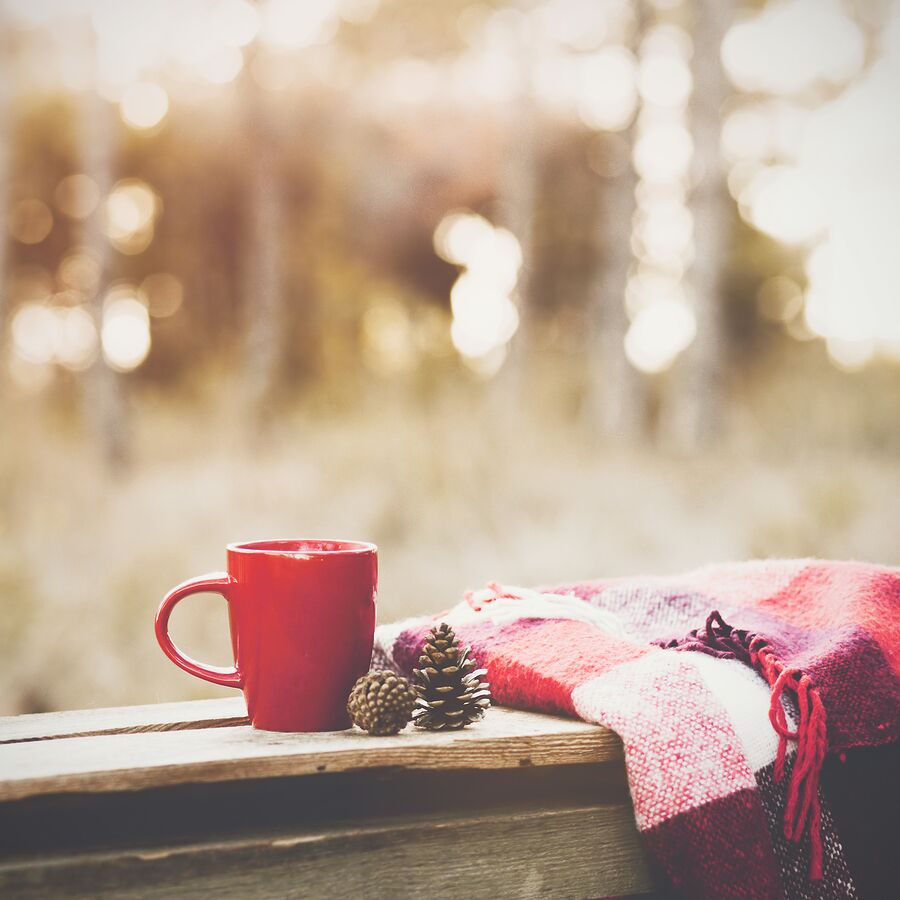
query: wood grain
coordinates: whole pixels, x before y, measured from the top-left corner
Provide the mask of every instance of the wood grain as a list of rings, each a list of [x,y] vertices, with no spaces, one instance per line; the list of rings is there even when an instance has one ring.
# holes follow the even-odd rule
[[[209,896],[219,898],[343,897],[402,898],[446,894],[471,898],[522,897],[592,897],[633,894],[652,889],[629,805],[528,811],[499,811],[456,817],[438,813],[420,817],[356,822],[328,827],[287,830],[204,843],[94,852],[50,859],[0,863],[0,894],[24,898],[85,896],[87,885],[91,896],[151,897]]]
[[[0,896],[31,897],[306,897],[337,896],[401,898],[461,890],[468,898],[609,896],[646,892],[651,886],[625,786],[621,742],[610,730],[571,719],[495,707],[481,723],[458,733],[430,733],[410,728],[395,737],[372,738],[358,731],[314,734],[282,734],[258,731],[245,724],[243,698],[0,719],[0,812],[21,838],[0,852]]]
[[[248,724],[244,697],[236,696],[224,699],[192,701],[139,706],[106,708],[34,714],[0,718],[0,744],[80,736],[120,733],[131,733],[231,726]]]
[[[159,732],[124,733],[9,743],[0,746],[0,802],[46,794],[92,791],[127,791],[181,784],[386,768],[427,769],[501,769],[514,767],[599,763],[622,758],[621,741],[612,731],[577,720],[495,707],[479,724],[455,733],[429,733],[409,727],[398,736],[374,738],[355,730],[334,733],[288,734],[258,731],[248,726],[204,728]]]

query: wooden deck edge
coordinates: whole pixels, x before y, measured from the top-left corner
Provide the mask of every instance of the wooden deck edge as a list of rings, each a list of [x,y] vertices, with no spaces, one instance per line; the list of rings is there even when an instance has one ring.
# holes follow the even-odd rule
[[[42,795],[126,791],[193,784],[371,770],[505,769],[533,766],[596,764],[620,760],[623,755],[621,743],[613,733],[597,727],[590,735],[512,736],[430,745],[410,741],[409,746],[396,745],[388,749],[373,744],[330,751],[326,746],[301,752],[232,755],[226,743],[217,759],[211,754],[200,754],[200,758],[171,764],[153,763],[153,747],[143,745],[143,759],[137,761],[122,742],[130,739],[160,737],[164,735],[120,735],[109,738],[84,738],[79,741],[117,741],[120,745],[119,766],[102,768],[88,761],[88,770],[67,769],[64,748],[56,741],[52,749],[60,749],[60,759],[47,760],[45,771],[32,777],[12,777],[0,782],[0,802],[9,802]],[[216,729],[224,737],[242,729]],[[21,744],[16,746],[23,751],[41,745]],[[172,748],[158,745],[161,753]],[[213,737],[207,730],[196,734]]]
[[[466,897],[531,896],[607,896],[649,892],[653,888],[629,805],[613,805],[525,811],[495,811],[459,816],[436,813],[396,819],[362,820],[316,828],[289,828],[203,843],[99,850],[53,858],[10,860],[0,863],[0,889],[18,897],[67,896],[72,886],[90,884],[96,896],[167,897],[201,893],[213,896],[239,896],[241,878],[252,870],[257,897],[330,895],[412,897],[421,895],[421,887],[455,889],[464,882]]]
[[[127,707],[115,707],[0,717],[0,745],[48,740],[116,734],[127,734],[236,726],[249,724],[242,696],[221,699],[190,701]]]

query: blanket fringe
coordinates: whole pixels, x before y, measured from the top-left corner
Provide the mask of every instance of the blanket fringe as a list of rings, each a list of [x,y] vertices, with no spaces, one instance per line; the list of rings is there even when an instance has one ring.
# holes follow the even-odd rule
[[[770,721],[779,738],[774,771],[775,782],[780,782],[784,776],[784,766],[788,740],[797,740],[797,750],[788,788],[784,819],[784,834],[789,841],[799,842],[805,832],[810,836],[810,880],[821,880],[823,873],[823,852],[821,834],[821,811],[818,796],[818,790],[822,766],[827,749],[826,714],[819,693],[807,675],[799,669],[788,667],[777,656],[766,637],[733,628],[725,622],[717,610],[708,616],[704,633],[694,632],[696,639],[711,649],[742,660],[760,672],[772,688],[769,715]],[[796,731],[789,729],[782,701],[785,691],[793,692],[799,711],[799,720]]]

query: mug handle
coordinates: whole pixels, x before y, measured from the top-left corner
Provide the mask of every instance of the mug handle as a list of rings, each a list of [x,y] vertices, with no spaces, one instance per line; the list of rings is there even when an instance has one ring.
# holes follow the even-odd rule
[[[157,639],[164,653],[178,666],[190,674],[218,685],[241,689],[243,685],[243,677],[236,667],[221,667],[204,665],[183,654],[173,643],[168,632],[168,623],[172,610],[179,601],[191,594],[203,592],[219,593],[228,602],[228,591],[233,582],[226,573],[211,573],[184,582],[173,589],[165,596],[156,614],[155,629]]]

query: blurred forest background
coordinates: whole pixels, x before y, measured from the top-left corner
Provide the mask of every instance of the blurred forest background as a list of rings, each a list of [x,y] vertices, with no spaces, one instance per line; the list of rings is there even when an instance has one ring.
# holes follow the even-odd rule
[[[900,564],[900,120],[900,4],[875,0],[517,0],[56,0],[0,0],[0,714],[211,696],[222,691],[177,671],[157,648],[151,622],[162,593],[179,580],[223,567],[226,541],[267,537],[333,537],[375,540],[381,551],[380,621],[443,607],[492,577],[513,584],[679,569],[729,557],[819,555]],[[180,606],[172,629],[191,656],[224,664],[229,651],[224,603],[207,596]]]

